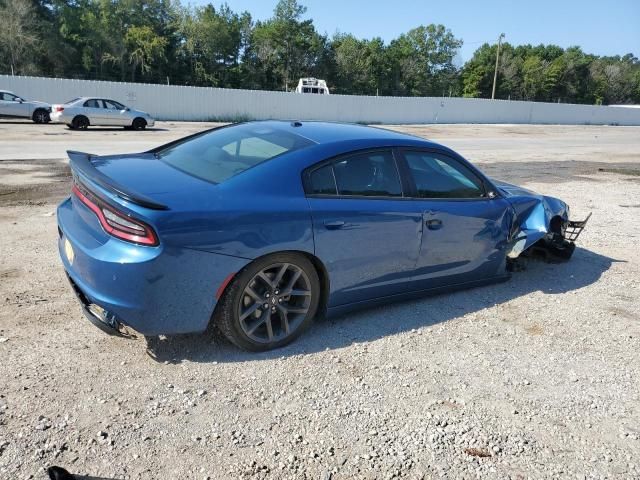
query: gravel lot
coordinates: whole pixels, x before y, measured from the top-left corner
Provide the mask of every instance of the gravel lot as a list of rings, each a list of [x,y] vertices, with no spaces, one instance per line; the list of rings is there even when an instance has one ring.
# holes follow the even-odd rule
[[[292,346],[266,354],[247,354],[210,335],[127,341],[106,336],[85,320],[67,283],[57,255],[55,205],[69,193],[70,185],[64,150],[73,149],[99,153],[142,150],[202,129],[208,124],[160,122],[152,131],[94,130],[73,133],[60,125],[0,122],[0,479],[41,478],[43,467],[56,463],[88,478],[175,479],[268,478],[314,479],[433,478],[640,478],[640,232],[640,127],[495,126],[453,125],[392,127],[449,144],[492,175],[567,200],[576,219],[594,213],[571,263],[556,265],[533,262],[506,283],[368,310],[329,321],[321,320]]]

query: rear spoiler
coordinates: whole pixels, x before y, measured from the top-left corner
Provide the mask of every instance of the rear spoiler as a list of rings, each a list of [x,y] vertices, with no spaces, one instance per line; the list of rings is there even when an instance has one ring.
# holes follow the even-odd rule
[[[97,169],[91,162],[91,157],[97,157],[96,155],[75,151],[66,151],[70,160],[70,165],[73,170],[80,173],[103,188],[113,193],[122,199],[153,210],[169,210],[168,206],[159,203],[141,194],[132,191],[120,185]]]

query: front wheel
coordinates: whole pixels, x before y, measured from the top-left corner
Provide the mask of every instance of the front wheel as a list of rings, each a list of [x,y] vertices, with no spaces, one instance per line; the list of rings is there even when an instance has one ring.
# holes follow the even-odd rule
[[[320,285],[318,275],[312,263],[302,255],[289,253],[271,255],[254,262],[238,273],[226,290],[218,305],[214,314],[214,323],[230,341],[241,348],[252,351],[265,351],[284,346],[297,338],[312,321],[318,308],[320,293]]]
[[[132,123],[132,128],[135,130],[143,130],[146,128],[147,124],[146,120],[142,118],[135,118]]]

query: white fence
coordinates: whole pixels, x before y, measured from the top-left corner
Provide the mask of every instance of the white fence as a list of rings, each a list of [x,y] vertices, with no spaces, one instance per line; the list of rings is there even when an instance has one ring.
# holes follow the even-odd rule
[[[281,92],[110,82],[0,75],[0,89],[12,90],[18,95],[51,103],[61,103],[79,96],[96,96],[115,99],[132,107],[146,111],[161,120],[185,120],[192,121],[250,119],[290,119],[399,124],[416,123],[499,123],[640,125],[640,109],[600,106],[460,98],[351,96],[345,95],[307,95]]]

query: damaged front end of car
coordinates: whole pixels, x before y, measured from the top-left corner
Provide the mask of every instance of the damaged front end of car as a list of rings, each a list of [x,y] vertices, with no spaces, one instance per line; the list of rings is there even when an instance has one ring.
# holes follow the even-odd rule
[[[572,221],[569,217],[569,208],[565,202],[556,198],[542,195],[517,186],[502,182],[493,182],[496,186],[513,207],[513,218],[507,252],[508,263],[513,270],[519,258],[533,256],[551,262],[557,262],[566,261],[570,259],[575,249],[575,242],[583,230],[591,215],[590,213],[583,221]]]

